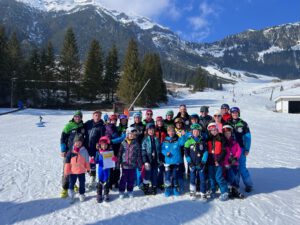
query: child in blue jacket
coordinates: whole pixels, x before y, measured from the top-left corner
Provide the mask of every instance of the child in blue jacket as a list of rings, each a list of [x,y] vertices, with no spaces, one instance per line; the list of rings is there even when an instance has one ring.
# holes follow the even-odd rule
[[[179,165],[183,163],[183,160],[181,152],[181,148],[184,144],[185,140],[185,137],[183,136],[179,138],[175,133],[175,129],[174,126],[168,126],[167,131],[168,135],[162,145],[162,153],[165,157],[165,196],[167,197],[171,195],[172,193],[176,196],[180,195],[180,191],[182,191],[183,190],[179,190],[179,183],[178,178],[180,171]],[[173,185],[172,184],[171,179],[172,176]],[[174,190],[172,192],[172,185]]]
[[[110,148],[109,143],[110,145],[110,139],[106,136],[104,136],[100,138],[96,148],[97,148],[98,152],[97,150],[95,158],[94,160],[92,157],[91,162],[95,161],[93,162],[98,165],[98,173],[97,194],[97,202],[100,203],[104,200],[105,202],[109,201],[109,191],[110,187],[109,183],[110,173],[110,168],[104,168],[103,157],[102,153],[109,151],[114,151]],[[116,157],[114,155],[112,160],[116,161]],[[104,198],[103,195],[103,191],[104,193]]]

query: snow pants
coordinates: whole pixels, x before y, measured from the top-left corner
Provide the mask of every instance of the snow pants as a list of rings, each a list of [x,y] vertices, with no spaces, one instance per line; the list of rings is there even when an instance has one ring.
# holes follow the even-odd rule
[[[246,158],[244,149],[242,149],[242,153],[240,158],[239,161],[239,168],[240,174],[242,178],[243,182],[246,187],[252,187],[253,185],[252,178],[251,180],[250,174],[246,166]]]
[[[172,187],[177,187],[179,186],[178,177],[180,171],[179,165],[165,165],[165,186],[167,187],[174,186]]]
[[[150,170],[145,170],[145,175],[144,180],[148,182],[151,181],[152,186],[153,186],[157,187],[158,181],[158,167],[156,166],[153,167],[152,166]]]
[[[226,179],[229,185],[238,189],[239,188],[240,174],[238,166],[231,166],[230,168],[226,168]]]
[[[134,183],[136,178],[136,169],[122,169],[122,173],[119,186],[119,191],[124,193],[126,188],[128,192],[132,192],[134,187]]]
[[[81,174],[73,174],[69,175],[69,188],[70,190],[74,190],[74,186],[78,178],[79,182],[79,194],[84,194],[85,192],[85,173]]]
[[[196,186],[197,176],[199,177],[200,181],[200,192],[202,193],[206,193],[206,175],[204,171],[202,169],[194,167],[190,167],[190,191],[192,192],[196,192]]]
[[[208,172],[209,182],[212,193],[215,193],[216,191],[216,182],[220,188],[221,194],[228,192],[228,188],[227,183],[224,177],[223,176],[223,170],[222,166],[218,166],[210,165],[208,167]]]

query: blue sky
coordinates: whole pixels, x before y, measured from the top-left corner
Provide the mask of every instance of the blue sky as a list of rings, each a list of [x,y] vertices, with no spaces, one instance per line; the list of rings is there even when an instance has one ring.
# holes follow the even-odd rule
[[[211,42],[219,40],[228,35],[238,33],[250,29],[262,29],[271,26],[292,22],[300,22],[300,0],[129,0],[101,0],[106,4],[118,10],[127,12],[131,11],[140,15],[148,17],[162,25],[168,27],[172,30],[177,33],[185,40],[200,42]]]

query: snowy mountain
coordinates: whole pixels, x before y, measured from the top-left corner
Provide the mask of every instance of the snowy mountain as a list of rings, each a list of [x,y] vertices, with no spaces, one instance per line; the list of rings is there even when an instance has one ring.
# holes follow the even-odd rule
[[[199,66],[215,65],[221,68],[228,68],[286,78],[299,78],[300,72],[300,23],[288,24],[273,27],[262,30],[248,30],[242,33],[229,36],[217,42],[211,43],[193,43],[182,40],[177,34],[167,28],[155,23],[148,18],[136,15],[130,15],[103,7],[99,0],[0,0],[0,12],[2,16],[0,21],[9,33],[16,31],[26,47],[34,45],[41,46],[51,40],[57,53],[60,51],[65,30],[71,25],[75,31],[81,57],[84,58],[90,42],[94,38],[99,40],[105,52],[115,42],[118,47],[123,58],[129,39],[133,37],[138,40],[141,54],[150,51],[158,52],[162,57],[165,79],[185,82],[187,77],[182,74],[187,74]]]
[[[192,94],[184,89],[180,90],[179,98],[171,98],[168,105],[153,110],[155,116],[164,116],[170,108],[176,113],[180,104],[186,104],[189,113],[199,113],[200,106],[209,105],[211,114],[225,102],[232,106],[236,105],[240,107],[242,117],[249,125],[252,136],[252,142],[250,152],[247,158],[247,164],[254,183],[254,191],[241,200],[237,199],[221,202],[217,198],[204,202],[199,199],[195,201],[190,200],[187,182],[185,194],[177,197],[173,196],[166,198],[160,190],[156,196],[146,196],[136,187],[134,191],[134,198],[118,199],[118,189],[113,189],[110,193],[110,201],[106,203],[96,204],[96,191],[88,191],[86,201],[79,202],[77,193],[75,204],[69,204],[69,199],[61,199],[59,195],[61,190],[61,176],[63,164],[60,155],[59,145],[60,133],[65,125],[72,117],[73,111],[61,110],[46,110],[28,109],[16,113],[0,116],[1,129],[0,144],[3,146],[0,159],[0,218],[1,224],[55,224],[85,224],[114,225],[123,224],[138,225],[142,224],[153,225],[161,224],[178,225],[195,225],[204,224],[223,225],[237,224],[246,225],[251,224],[268,225],[272,224],[283,225],[298,225],[300,220],[300,155],[299,148],[300,142],[298,130],[299,126],[299,114],[285,114],[273,112],[274,102],[269,100],[271,91],[275,86],[274,97],[281,95],[294,95],[300,92],[300,80],[277,83],[270,82],[270,78],[263,77],[258,80],[239,82],[234,86],[235,96],[237,103],[232,102],[232,85],[224,85],[224,91],[206,91]],[[85,122],[92,117],[92,112],[83,111],[83,118]],[[39,115],[43,115],[44,127],[38,127]],[[244,186],[241,181],[240,188],[244,194]],[[280,85],[284,86],[284,91],[279,92]],[[133,123],[131,117],[129,123]]]

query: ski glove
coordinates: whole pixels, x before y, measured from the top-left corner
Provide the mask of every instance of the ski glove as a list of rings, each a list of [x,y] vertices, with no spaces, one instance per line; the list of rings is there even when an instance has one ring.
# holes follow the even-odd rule
[[[61,152],[66,152],[66,145],[67,144],[63,143],[59,146],[61,147]]]
[[[230,165],[234,165],[237,161],[237,158],[235,157],[230,157],[228,160],[228,161]]]

